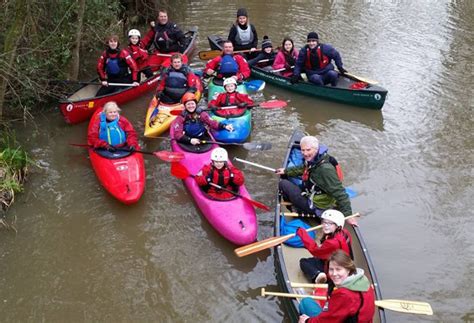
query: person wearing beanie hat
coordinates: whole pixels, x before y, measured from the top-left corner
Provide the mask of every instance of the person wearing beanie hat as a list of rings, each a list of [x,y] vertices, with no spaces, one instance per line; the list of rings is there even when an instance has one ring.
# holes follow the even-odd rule
[[[293,69],[297,59],[298,55],[298,50],[295,49],[293,40],[289,37],[285,37],[282,42],[282,46],[276,56],[272,67],[274,72],[279,72],[281,76],[287,77],[291,77],[293,74]]]
[[[216,130],[225,129],[228,131],[234,131],[232,124],[227,124],[224,122],[219,122],[211,118],[208,113],[197,107],[197,99],[193,93],[189,92],[183,95],[182,102],[185,108],[182,113],[173,122],[171,126],[174,130],[174,139],[183,144],[193,145],[193,146],[201,144],[201,140],[212,140],[207,129],[211,129]]]
[[[137,64],[128,51],[124,49],[120,49],[119,37],[116,35],[110,35],[106,40],[106,47],[97,62],[97,71],[102,84],[95,96],[100,96],[112,93],[123,89],[123,87],[111,86],[108,83],[123,83],[128,84],[133,82],[133,86],[138,86],[138,68]],[[130,68],[131,74],[129,71]]]
[[[258,39],[257,32],[254,25],[249,23],[248,14],[246,8],[240,8],[237,12],[237,18],[235,22],[232,26],[229,32],[228,39],[233,43],[234,49],[238,51],[243,50],[248,50],[255,51],[257,47],[258,43]]]
[[[306,72],[309,81],[315,85],[322,86],[329,84],[333,86],[337,85],[339,73],[335,71],[332,61],[333,61],[342,75],[347,72],[343,67],[342,59],[338,51],[332,46],[328,44],[319,43],[319,38],[317,32],[310,32],[307,36],[307,45],[300,50],[295,66],[293,75],[291,79],[291,83],[297,83],[303,70]]]
[[[267,35],[266,34],[263,38],[262,45],[262,51],[254,58],[249,60],[248,62],[249,66],[258,66],[263,68],[267,70],[271,70],[272,69],[272,65],[276,55],[273,51],[273,47],[271,41]]]

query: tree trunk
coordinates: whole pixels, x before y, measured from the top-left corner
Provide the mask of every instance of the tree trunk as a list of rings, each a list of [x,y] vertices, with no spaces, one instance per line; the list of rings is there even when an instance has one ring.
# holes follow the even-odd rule
[[[77,30],[75,44],[72,52],[71,69],[70,67],[69,79],[74,80],[78,79],[80,63],[80,53],[82,33],[84,17],[85,9],[86,3],[85,5],[85,0],[79,0],[78,3],[79,4],[77,16]]]
[[[13,66],[17,53],[16,51],[23,31],[24,23],[27,11],[26,0],[17,0],[15,8],[15,17],[13,22],[11,26],[6,33],[3,49],[4,51],[5,69],[12,69],[13,71]],[[0,73],[0,121],[3,117],[3,112],[6,92],[7,88],[8,81],[7,76],[8,73]]]

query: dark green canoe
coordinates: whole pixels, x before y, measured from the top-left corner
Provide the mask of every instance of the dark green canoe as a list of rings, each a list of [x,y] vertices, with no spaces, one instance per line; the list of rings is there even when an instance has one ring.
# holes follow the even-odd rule
[[[315,97],[340,103],[361,107],[373,109],[380,109],[383,107],[388,91],[382,87],[375,85],[367,84],[367,86],[361,89],[353,89],[352,87],[359,81],[351,78],[340,75],[337,87],[327,86],[317,86],[309,82],[302,81],[295,84],[291,84],[289,78],[284,77],[276,73],[270,72],[258,67],[251,67],[252,77],[260,79],[274,85],[279,86],[288,90]],[[223,39],[215,35],[210,35],[208,39],[211,49],[220,49]]]

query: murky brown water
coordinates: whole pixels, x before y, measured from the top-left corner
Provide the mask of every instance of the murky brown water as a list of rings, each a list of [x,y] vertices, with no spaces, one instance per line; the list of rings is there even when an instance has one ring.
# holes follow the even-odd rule
[[[384,297],[428,301],[436,312],[432,318],[386,312],[391,322],[433,321],[450,322],[474,319],[473,245],[470,227],[473,222],[473,92],[474,4],[469,1],[347,1],[275,1],[248,1],[225,4],[219,1],[193,1],[176,20],[183,28],[198,24],[200,30],[199,49],[208,49],[207,34],[226,34],[239,6],[246,5],[261,37],[267,33],[277,45],[286,34],[291,36],[302,46],[308,30],[317,30],[322,39],[340,50],[346,67],[350,72],[378,80],[390,93],[382,112],[334,104],[298,95],[267,85],[262,99],[275,97],[291,101],[286,110],[255,110],[252,140],[274,142],[272,151],[252,152],[231,148],[231,154],[274,167],[278,166],[293,128],[300,127],[320,138],[345,167],[345,183],[358,191],[360,195],[353,200],[353,209],[365,215],[360,224],[375,265]],[[28,128],[18,125],[19,136],[43,168],[34,170],[25,189],[9,212],[17,217],[18,234],[0,233],[0,322],[160,321],[203,322],[278,322],[288,320],[279,299],[258,297],[260,287],[277,290],[274,265],[270,251],[240,259],[233,255],[234,246],[222,239],[199,214],[181,182],[169,177],[169,165],[147,157],[147,189],[139,204],[127,207],[113,200],[99,185],[89,164],[85,151],[67,144],[85,142],[87,124],[67,126],[57,110],[38,117],[35,125]],[[249,191],[256,200],[273,205],[276,178],[258,169],[244,167]],[[141,134],[148,96],[124,106],[124,112]],[[259,239],[272,234],[272,213],[259,213]],[[140,139],[145,150],[169,148],[167,141]],[[193,66],[204,65],[195,59]]]

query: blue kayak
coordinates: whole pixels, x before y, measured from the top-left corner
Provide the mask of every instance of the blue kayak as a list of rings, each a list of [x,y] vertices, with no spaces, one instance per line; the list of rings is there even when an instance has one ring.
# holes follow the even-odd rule
[[[220,122],[233,125],[234,131],[230,132],[224,129],[224,130],[213,131],[212,134],[217,141],[225,143],[241,143],[246,141],[250,135],[251,131],[251,113],[249,109],[240,109],[236,108],[234,109],[224,109],[210,112],[211,118]],[[210,83],[208,88],[209,98],[209,102],[219,94],[225,91],[220,80],[213,80]],[[240,93],[247,93],[247,91],[243,84],[239,84],[237,90]],[[231,110],[235,112],[234,114]]]

